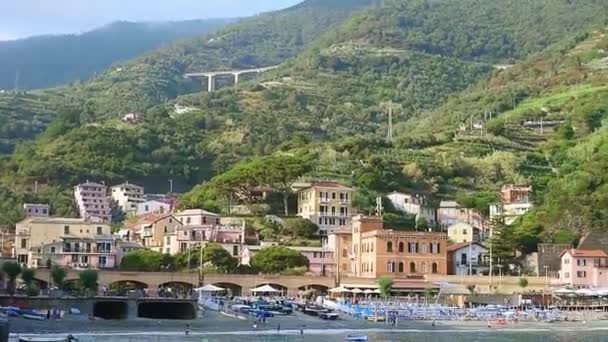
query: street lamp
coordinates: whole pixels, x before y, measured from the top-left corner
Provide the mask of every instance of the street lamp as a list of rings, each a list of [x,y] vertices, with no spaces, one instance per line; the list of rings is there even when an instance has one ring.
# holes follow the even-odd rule
[[[543,298],[544,304],[545,305],[547,305],[546,296],[546,295],[548,291],[548,270],[549,266],[548,265],[544,265],[543,267],[545,271],[545,289]]]
[[[502,271],[503,265],[499,264],[498,263],[497,267],[499,270],[499,289],[502,289]]]

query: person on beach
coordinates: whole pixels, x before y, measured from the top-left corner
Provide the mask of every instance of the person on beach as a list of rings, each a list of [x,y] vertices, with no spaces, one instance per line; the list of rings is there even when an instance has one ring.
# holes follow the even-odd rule
[[[186,336],[190,335],[190,324],[186,324],[185,334]]]
[[[281,328],[280,323],[278,323],[277,328],[277,332],[280,333]]]

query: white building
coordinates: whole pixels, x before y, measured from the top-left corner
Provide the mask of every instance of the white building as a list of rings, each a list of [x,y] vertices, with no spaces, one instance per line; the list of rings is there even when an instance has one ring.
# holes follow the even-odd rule
[[[103,222],[109,222],[111,219],[111,211],[110,198],[107,193],[107,187],[102,184],[87,181],[74,187],[74,194],[76,203],[79,209],[80,216],[86,220],[90,220],[94,221],[99,220]]]
[[[50,212],[50,208],[48,204],[42,204],[24,203],[23,206],[25,216],[30,217],[48,217]]]
[[[479,275],[490,270],[487,257],[488,250],[482,245],[476,242],[466,242],[464,243],[459,243],[448,246],[448,274],[455,275]]]
[[[461,222],[447,227],[448,237],[452,242],[457,243],[475,242],[479,242],[481,237],[480,234],[480,230],[467,223]]]
[[[153,200],[147,201],[137,204],[136,216],[140,216],[153,213],[158,214],[162,214],[171,212],[172,208],[170,204],[164,202]]]
[[[221,220],[220,215],[201,209],[189,209],[174,214],[175,218],[184,225],[200,226],[211,225],[219,225]]]
[[[436,209],[429,206],[425,196],[420,194],[409,194],[397,192],[393,192],[386,196],[395,208],[411,215],[415,215],[417,220],[420,218],[424,218],[432,226],[436,224]]]
[[[143,187],[126,182],[126,183],[121,184],[111,187],[111,197],[114,202],[116,202],[121,211],[126,214],[132,216],[136,215],[139,204],[144,202],[144,189]]]
[[[478,229],[484,229],[484,219],[476,210],[462,207],[455,201],[441,201],[438,209],[437,210],[437,222],[442,228],[447,229],[448,227],[457,223],[464,222],[469,224]]]
[[[516,219],[522,216],[529,210],[533,207],[533,203],[517,203],[505,204],[499,203],[497,204],[490,205],[490,219],[493,219],[497,217],[501,217],[506,225],[512,225]]]

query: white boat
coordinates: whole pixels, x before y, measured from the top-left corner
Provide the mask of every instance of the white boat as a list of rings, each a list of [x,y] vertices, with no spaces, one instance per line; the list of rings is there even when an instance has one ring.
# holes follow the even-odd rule
[[[42,315],[38,314],[23,314],[22,317],[26,319],[35,320],[43,320],[45,319]]]
[[[69,336],[59,337],[42,337],[34,336],[36,337],[19,336],[19,342],[69,342],[77,340],[75,339],[70,335]]]
[[[346,337],[347,342],[348,341],[367,341],[368,339],[369,338],[365,335],[352,336],[350,335]]]

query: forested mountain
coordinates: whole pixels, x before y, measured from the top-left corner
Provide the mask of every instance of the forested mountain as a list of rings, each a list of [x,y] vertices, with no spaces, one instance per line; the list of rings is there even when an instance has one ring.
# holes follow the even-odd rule
[[[33,94],[0,93],[0,154],[7,153],[13,149],[15,142],[25,139],[30,139],[40,132],[62,108],[75,106],[82,109],[81,118],[82,123],[101,121],[106,118],[116,118],[130,112],[144,112],[154,106],[180,95],[200,91],[202,87],[198,81],[185,80],[182,75],[188,71],[221,70],[229,68],[245,68],[278,64],[298,53],[323,32],[344,20],[354,11],[362,9],[372,3],[372,0],[354,0],[326,1],[308,0],[294,7],[245,19],[216,33],[178,42],[144,56],[106,70],[87,82],[77,82],[71,86]],[[14,69],[0,74],[8,79],[11,89],[14,81]],[[66,49],[56,49],[52,55],[64,53]],[[89,49],[83,49],[82,53],[89,53]],[[20,79],[26,76],[22,71]]]
[[[177,22],[142,23],[118,22],[81,34],[37,36],[13,41],[0,41],[0,89],[11,90],[23,90],[45,88],[85,80],[97,73],[103,71],[114,63],[127,60],[177,40],[198,36],[219,28],[235,20],[229,19],[207,19]]]
[[[208,36],[188,42],[182,42],[108,70],[90,81],[50,93],[61,114],[34,143],[20,145],[12,156],[1,162],[0,184],[6,187],[0,194],[6,203],[16,203],[29,196],[38,201],[50,201],[57,212],[70,210],[62,196],[72,183],[88,178],[111,181],[129,180],[157,190],[170,177],[187,189],[208,180],[183,197],[185,204],[222,210],[224,191],[236,181],[252,182],[250,171],[285,155],[310,163],[304,178],[337,178],[358,187],[357,205],[364,210],[378,194],[401,189],[416,189],[459,199],[471,205],[484,204],[503,183],[531,182],[537,190],[539,209],[532,213],[542,228],[521,222],[511,250],[528,248],[532,240],[553,239],[565,224],[542,213],[561,211],[563,198],[547,189],[564,189],[573,172],[595,167],[573,149],[601,142],[601,122],[604,115],[605,54],[603,28],[606,20],[605,1],[538,0],[523,3],[517,0],[385,1],[348,17],[343,6],[355,11],[372,2],[351,1],[329,2],[315,0],[281,11],[252,18]],[[270,65],[286,62],[279,68],[262,76],[258,83],[246,83],[211,93],[199,92],[201,86],[182,78],[183,72]],[[536,133],[524,124],[543,115],[546,120],[569,122],[553,132]],[[116,119],[130,111],[144,112],[144,123],[131,125]],[[600,194],[591,188],[577,192],[593,204]],[[388,112],[393,111],[393,140],[387,142]],[[28,192],[35,180],[45,185],[36,196]],[[174,113],[174,104],[195,108],[190,113]],[[589,220],[599,214],[590,211]],[[47,99],[33,100],[42,105]]]

